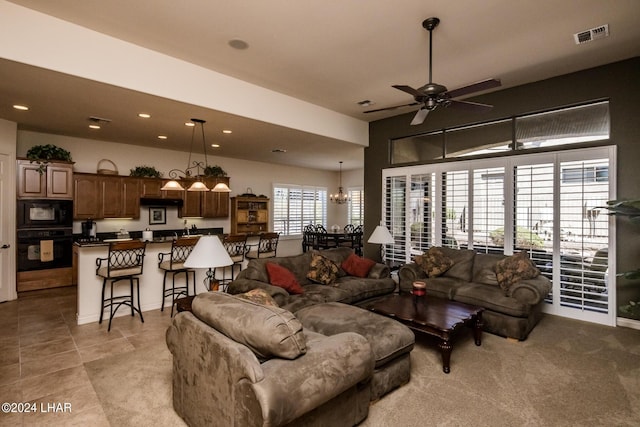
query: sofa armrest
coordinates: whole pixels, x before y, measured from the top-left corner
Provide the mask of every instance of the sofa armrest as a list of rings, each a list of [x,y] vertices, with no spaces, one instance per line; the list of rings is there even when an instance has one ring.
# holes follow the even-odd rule
[[[541,275],[535,278],[526,280],[522,280],[512,285],[507,292],[507,296],[512,297],[523,303],[531,305],[536,305],[542,301],[548,294],[551,289],[551,282],[544,276]]]
[[[387,265],[379,263],[376,263],[370,270],[368,276],[366,277],[373,279],[377,279],[386,278],[390,277],[390,269]]]
[[[264,379],[252,384],[244,383],[252,390],[256,400],[260,403],[263,420],[263,425],[284,425],[328,401],[370,377],[373,373],[375,361],[368,341],[359,334],[349,332],[307,341],[307,353],[293,361],[276,358],[270,359],[262,364]]]
[[[409,263],[402,266],[398,271],[399,285],[400,292],[409,292],[412,290],[413,282],[417,280],[423,280],[427,279],[427,276],[423,269],[415,263]]]
[[[247,292],[251,290],[259,288],[264,290],[280,305],[284,304],[289,295],[289,293],[284,289],[280,287],[272,285],[268,283],[250,279],[239,278],[229,283],[228,293],[233,294],[238,294]]]

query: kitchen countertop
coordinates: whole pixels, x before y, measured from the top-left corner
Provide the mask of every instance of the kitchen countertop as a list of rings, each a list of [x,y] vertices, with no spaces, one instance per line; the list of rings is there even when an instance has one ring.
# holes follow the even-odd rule
[[[109,246],[110,242],[123,241],[134,241],[132,240],[140,241],[144,240],[140,238],[136,239],[130,238],[128,239],[109,239],[99,240],[87,242],[82,242],[78,241],[74,242],[74,245],[81,247]],[[156,237],[152,240],[148,240],[147,243],[150,244],[173,242],[177,238],[174,236],[165,236],[163,237]],[[190,238],[197,238],[203,235],[190,235],[183,237]]]

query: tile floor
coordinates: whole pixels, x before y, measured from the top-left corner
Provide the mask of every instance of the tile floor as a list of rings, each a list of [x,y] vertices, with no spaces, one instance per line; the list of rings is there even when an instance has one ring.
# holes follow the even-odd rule
[[[0,403],[9,402],[36,404],[37,413],[0,413],[0,426],[73,425],[110,426],[87,374],[84,364],[107,356],[131,351],[165,339],[165,332],[171,320],[169,309],[162,312],[158,310],[143,313],[145,322],[141,323],[139,316],[126,316],[113,319],[111,331],[107,332],[107,321],[100,325],[94,323],[78,326],[76,322],[76,287],[67,287],[54,289],[21,293],[16,301],[0,303]],[[54,412],[61,407],[49,409],[50,403],[59,404],[64,409],[64,403],[71,403],[71,412]]]

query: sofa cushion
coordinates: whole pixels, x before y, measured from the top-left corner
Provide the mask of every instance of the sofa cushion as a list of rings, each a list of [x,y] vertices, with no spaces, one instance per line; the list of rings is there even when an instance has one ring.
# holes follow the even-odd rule
[[[430,247],[424,254],[416,256],[414,260],[430,278],[439,276],[445,273],[454,264],[452,259],[445,255],[441,248],[437,247]]]
[[[443,253],[453,261],[454,265],[445,272],[442,276],[456,278],[465,281],[471,281],[474,258],[476,254],[475,251],[463,249],[454,249],[446,247],[442,247],[441,249]]]
[[[461,285],[457,290],[453,299],[459,302],[479,306],[491,311],[504,314],[515,317],[522,317],[526,318],[531,312],[532,306],[514,298],[505,296],[504,292],[499,287],[495,286],[485,285],[472,282],[468,282]]]
[[[269,278],[269,284],[280,287],[286,290],[291,294],[301,294],[305,291],[303,289],[292,272],[285,267],[274,263],[266,263],[266,268]]]
[[[487,254],[477,253],[474,258],[472,282],[496,286],[499,286],[495,269],[497,262],[505,258],[505,255],[491,254]]]
[[[338,268],[338,277],[342,277],[348,274],[342,269],[341,265],[353,252],[352,248],[342,247],[336,247],[338,248],[333,248],[315,251],[315,249],[311,254],[318,254],[334,262]]]
[[[309,270],[306,277],[313,282],[327,285],[335,282],[339,271],[337,265],[329,259],[319,254],[313,254],[310,265]]]
[[[361,278],[364,278],[368,276],[369,272],[376,262],[367,258],[363,258],[351,253],[347,259],[342,262],[341,266],[344,271],[349,275]]]
[[[457,289],[466,283],[458,279],[447,277],[442,276],[435,278],[429,279],[424,281],[426,286],[426,291],[427,297],[434,296],[449,299],[454,299]]]
[[[220,292],[204,292],[194,298],[192,306],[194,315],[199,319],[231,339],[250,348],[260,359],[268,359],[272,357],[280,357],[286,359],[294,359],[306,352],[306,343],[301,324],[291,312],[281,308],[263,305]]]
[[[329,286],[317,284],[304,285],[305,294],[292,296],[280,307],[295,313],[298,310],[304,307],[329,302],[340,302],[348,304],[352,302],[352,296],[349,291],[336,286]]]
[[[521,280],[531,279],[537,277],[540,273],[534,263],[530,260],[526,251],[521,251],[521,252],[505,258],[496,263],[496,276],[499,284],[503,291],[507,292],[513,284]]]
[[[380,279],[362,278],[351,276],[347,276],[340,278],[338,278],[333,287],[347,291],[351,297],[349,301],[340,301],[342,302],[357,303],[366,299],[378,296],[386,295],[391,293],[396,289],[396,284],[393,279],[389,277]]]
[[[278,307],[278,305],[268,292],[263,289],[257,288],[244,293],[239,294],[235,295],[236,297],[248,300],[258,304],[271,306]]]
[[[311,253],[307,252],[300,255],[258,259],[254,259],[250,260],[246,268],[239,273],[238,278],[242,278],[260,281],[265,283],[269,283],[269,279],[266,267],[266,263],[274,263],[283,266],[293,273],[299,284],[303,285],[311,282],[306,277],[311,259]]]

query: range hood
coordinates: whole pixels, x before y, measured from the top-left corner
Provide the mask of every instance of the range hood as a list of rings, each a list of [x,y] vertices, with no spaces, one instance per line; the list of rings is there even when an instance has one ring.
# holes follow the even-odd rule
[[[140,200],[140,206],[175,206],[179,207],[183,206],[183,200],[180,198],[157,198],[142,197]]]

